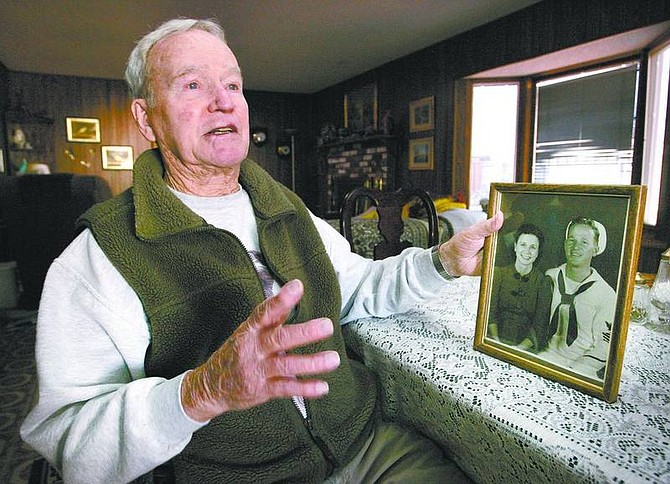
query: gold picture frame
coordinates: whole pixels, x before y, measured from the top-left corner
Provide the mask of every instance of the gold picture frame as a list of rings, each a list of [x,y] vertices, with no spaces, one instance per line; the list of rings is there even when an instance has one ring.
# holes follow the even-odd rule
[[[353,133],[372,133],[376,132],[378,125],[378,117],[377,88],[376,84],[368,84],[345,94],[344,99],[344,127],[348,129]]]
[[[431,130],[434,128],[434,96],[430,96],[410,102],[409,113],[410,118],[409,120],[410,132],[417,132]]]
[[[133,150],[132,146],[102,146],[102,165],[104,170],[132,170],[134,165]]]
[[[489,217],[501,210],[506,217],[501,230],[486,239],[474,345],[475,349],[609,402],[617,399],[642,231],[646,187],[634,185],[557,185],[510,183],[492,183],[490,192]]]
[[[424,138],[410,139],[409,146],[409,170],[434,170],[434,145],[433,136]]]
[[[100,123],[99,119],[91,118],[67,117],[66,122],[67,141],[71,142],[92,143],[100,143],[101,139],[100,130]]]

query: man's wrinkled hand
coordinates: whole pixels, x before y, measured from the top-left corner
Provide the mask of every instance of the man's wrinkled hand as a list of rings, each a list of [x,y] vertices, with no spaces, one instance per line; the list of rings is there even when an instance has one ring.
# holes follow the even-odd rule
[[[292,309],[302,297],[304,288],[299,280],[289,282],[274,296],[255,307],[252,313],[204,364],[187,373],[182,381],[181,394],[183,408],[190,417],[198,421],[206,421],[227,411],[248,409],[272,399],[299,396],[307,398],[318,398],[328,393],[328,386],[325,381],[309,378],[298,378],[298,376],[311,375],[332,371],[339,366],[340,360],[337,351],[327,351],[306,355],[290,354],[290,350],[330,337],[333,333],[333,322],[326,318],[315,319],[299,324],[283,325]]]
[[[439,255],[442,263],[447,272],[453,276],[470,275],[478,275],[481,273],[482,259],[482,249],[484,245],[485,238],[498,231],[502,226],[504,217],[502,212],[497,212],[494,216],[486,220],[473,225],[457,233],[450,239],[439,247]]]

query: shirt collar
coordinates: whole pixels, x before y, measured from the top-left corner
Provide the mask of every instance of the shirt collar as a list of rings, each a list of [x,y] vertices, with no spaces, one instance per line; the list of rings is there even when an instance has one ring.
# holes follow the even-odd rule
[[[164,180],[164,165],[158,148],[143,152],[135,163],[133,175],[133,196],[136,216],[135,223],[137,236],[142,239],[154,239],[207,226],[206,221],[185,206],[169,189]],[[294,212],[295,208],[287,196],[286,189],[272,178],[266,171],[248,158],[241,163],[240,183],[249,194],[257,218],[266,220],[285,214]]]

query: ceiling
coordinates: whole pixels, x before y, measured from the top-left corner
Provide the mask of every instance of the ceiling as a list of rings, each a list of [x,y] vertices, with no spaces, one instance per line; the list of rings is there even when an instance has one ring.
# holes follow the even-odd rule
[[[533,4],[538,0],[212,0],[118,0],[103,2],[88,0],[1,0],[0,5],[0,61],[14,71],[112,79],[122,79],[127,56],[141,36],[164,21],[175,17],[214,18],[220,22],[243,70],[246,89],[298,93],[312,93]]]

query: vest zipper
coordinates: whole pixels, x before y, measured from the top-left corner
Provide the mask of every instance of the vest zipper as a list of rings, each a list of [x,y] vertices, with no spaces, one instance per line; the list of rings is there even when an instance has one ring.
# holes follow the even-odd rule
[[[262,281],[251,256],[245,245],[241,241],[235,234],[227,230],[216,227],[208,223],[205,227],[197,228],[206,230],[208,229],[212,229],[216,231],[225,233],[238,243],[243,250],[247,257],[246,258],[250,264],[257,276],[257,281],[260,287],[264,299],[266,298],[264,290]],[[266,262],[266,266],[268,266],[267,261]],[[261,249],[261,255],[262,253],[262,247]],[[260,239],[259,244],[260,246]]]
[[[311,438],[324,456],[327,466],[327,475],[331,475],[338,460],[331,452],[327,445],[319,436],[315,434],[312,423],[310,407],[307,399],[301,398],[306,412],[304,417],[296,402],[292,398],[292,403],[295,411],[299,414],[305,425]],[[280,276],[276,269],[268,259],[264,257],[263,243],[261,239],[259,230],[259,246],[267,268],[280,286],[286,283]],[[285,323],[294,322],[297,318],[298,310],[297,307],[292,310]]]
[[[310,417],[310,411],[309,406],[307,401],[305,399],[305,405],[307,416],[304,420],[307,429],[312,439],[322,453],[328,465],[328,475],[330,475],[335,467],[335,466],[338,461],[336,457],[330,452],[330,450],[324,441],[319,436],[315,434],[314,430],[315,430],[312,424],[312,420]]]

